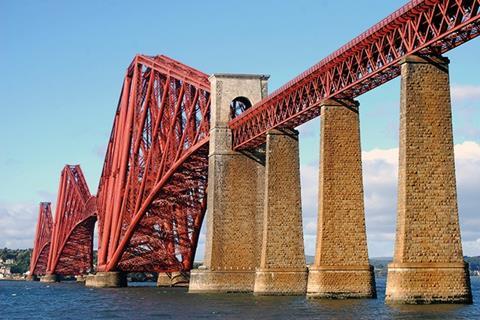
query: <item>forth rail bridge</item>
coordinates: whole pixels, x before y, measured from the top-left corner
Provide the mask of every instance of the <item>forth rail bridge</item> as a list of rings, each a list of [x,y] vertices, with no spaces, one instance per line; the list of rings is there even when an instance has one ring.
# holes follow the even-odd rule
[[[91,194],[79,165],[68,165],[62,170],[54,219],[50,203],[41,203],[30,269],[31,278],[42,276],[42,281],[57,281],[65,275],[86,275],[86,286],[101,287],[127,286],[126,274],[130,272],[157,272],[160,284],[188,283],[190,292],[252,292],[259,295],[306,295],[310,297],[348,298],[376,298],[373,267],[369,264],[366,239],[358,103],[355,98],[398,76],[401,81],[398,195],[396,238],[393,261],[388,267],[386,301],[390,303],[472,303],[468,266],[463,259],[457,203],[448,61],[444,53],[480,35],[480,0],[413,0],[271,94],[267,93],[268,75],[214,74],[210,76],[165,56],[135,56],[125,75],[96,197]],[[294,128],[316,117],[321,118],[317,241],[314,263],[307,268],[304,252],[301,209],[298,133]],[[192,269],[201,226],[207,210],[205,255],[202,267]],[[93,269],[93,232],[98,220],[98,261],[95,275],[88,275]]]

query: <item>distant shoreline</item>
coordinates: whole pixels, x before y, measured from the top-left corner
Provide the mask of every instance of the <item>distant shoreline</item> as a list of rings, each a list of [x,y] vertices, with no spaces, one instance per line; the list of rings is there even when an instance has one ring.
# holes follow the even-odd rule
[[[0,278],[0,281],[27,281],[26,277],[22,275],[13,275],[9,276],[6,276],[2,278]]]

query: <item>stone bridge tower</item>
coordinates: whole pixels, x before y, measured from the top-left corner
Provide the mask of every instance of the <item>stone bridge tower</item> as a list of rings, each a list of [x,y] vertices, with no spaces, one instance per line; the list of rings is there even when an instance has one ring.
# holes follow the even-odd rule
[[[300,196],[300,183],[298,133],[292,130],[272,131],[267,134],[267,144],[255,150],[237,152],[232,149],[232,138],[228,123],[237,113],[238,109],[245,109],[267,96],[267,75],[255,75],[215,74],[210,77],[212,99],[207,210],[207,232],[204,263],[200,268],[191,272],[189,292],[249,292],[254,291],[258,294],[305,294],[307,276],[304,256]]]

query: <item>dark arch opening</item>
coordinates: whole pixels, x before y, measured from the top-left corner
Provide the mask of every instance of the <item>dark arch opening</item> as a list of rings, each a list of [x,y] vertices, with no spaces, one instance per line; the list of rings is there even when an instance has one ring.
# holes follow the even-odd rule
[[[237,117],[245,111],[252,106],[252,105],[249,99],[245,97],[241,96],[232,100],[230,104],[230,118],[233,119]]]

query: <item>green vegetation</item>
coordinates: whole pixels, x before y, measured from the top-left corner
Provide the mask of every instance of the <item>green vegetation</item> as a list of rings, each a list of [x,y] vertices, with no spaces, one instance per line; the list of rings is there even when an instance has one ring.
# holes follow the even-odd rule
[[[0,250],[0,259],[2,260],[13,259],[15,263],[11,265],[11,273],[25,273],[29,269],[31,253],[32,253],[32,249],[12,249],[4,248]]]

